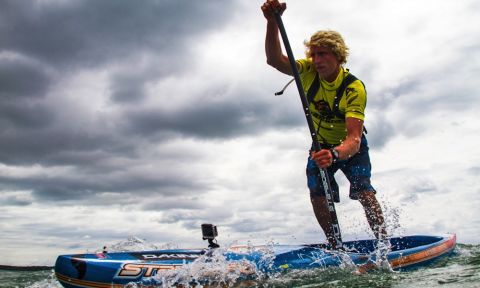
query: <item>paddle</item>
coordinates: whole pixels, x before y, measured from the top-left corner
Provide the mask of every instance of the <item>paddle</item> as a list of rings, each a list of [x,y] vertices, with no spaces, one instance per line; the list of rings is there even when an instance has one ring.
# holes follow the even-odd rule
[[[283,23],[280,13],[275,10],[275,17],[287,54],[292,70],[293,74],[300,97],[310,132],[313,143],[313,147],[315,151],[321,150],[321,145],[318,140],[312,117],[309,110],[309,104],[304,92],[295,60]],[[332,222],[332,226],[336,243],[334,248],[338,249],[343,248],[342,239],[340,229],[333,199],[333,195],[327,171],[323,167],[320,170],[320,175],[325,192]]]

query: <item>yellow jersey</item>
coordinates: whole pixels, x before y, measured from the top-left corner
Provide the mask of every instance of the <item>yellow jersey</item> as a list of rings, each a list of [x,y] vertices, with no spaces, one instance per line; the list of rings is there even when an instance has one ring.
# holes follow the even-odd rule
[[[339,103],[338,111],[346,117],[339,119],[333,108],[335,97],[338,89],[349,71],[341,67],[340,71],[336,79],[332,82],[328,82],[320,78],[320,86],[309,107],[317,134],[318,140],[321,144],[334,145],[338,145],[345,139],[347,134],[345,122],[345,118],[351,117],[364,121],[364,113],[366,105],[366,91],[361,81],[357,79],[346,87]],[[308,91],[314,80],[317,73],[315,67],[310,59],[302,59],[296,61],[298,65],[300,77],[305,94],[306,96]]]

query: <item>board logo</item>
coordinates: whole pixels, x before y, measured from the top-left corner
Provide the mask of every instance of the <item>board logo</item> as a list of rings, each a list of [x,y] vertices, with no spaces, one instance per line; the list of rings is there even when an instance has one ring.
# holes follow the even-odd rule
[[[149,261],[171,260],[193,260],[197,258],[201,255],[205,253],[203,252],[194,253],[196,252],[192,253],[130,253],[132,256],[140,260]]]
[[[193,260],[199,257],[199,255],[197,254],[188,254],[180,253],[182,254],[174,253],[172,254],[142,254],[142,260]]]
[[[155,275],[158,271],[163,270],[174,270],[178,266],[182,266],[173,264],[169,265],[161,264],[155,264],[133,263],[127,263],[123,264],[117,274],[117,277],[124,278],[128,278],[147,277],[151,277]]]

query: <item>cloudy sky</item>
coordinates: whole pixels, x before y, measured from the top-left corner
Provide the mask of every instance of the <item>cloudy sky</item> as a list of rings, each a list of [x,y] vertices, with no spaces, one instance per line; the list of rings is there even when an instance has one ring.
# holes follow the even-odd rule
[[[272,95],[290,79],[265,64],[264,47],[265,20],[260,10],[261,0],[204,1],[162,0],[154,1],[32,0],[28,1],[0,0],[0,264],[23,265],[52,265],[57,254],[93,251],[106,244],[118,243],[133,235],[156,244],[173,244],[182,247],[204,247],[199,227],[203,223],[213,222],[218,226],[221,246],[238,241],[298,243],[325,241],[311,210],[304,172],[310,137],[296,90],[293,85],[280,98]],[[385,211],[391,233],[395,235],[457,233],[460,243],[479,243],[480,219],[477,212],[480,205],[480,129],[477,121],[480,109],[478,78],[480,71],[480,2],[473,0],[415,0],[317,1],[297,0],[289,2],[283,18],[296,58],[304,57],[303,41],[318,29],[335,29],[342,33],[352,53],[346,66],[366,84],[369,94],[366,121],[373,165],[373,182]],[[343,175],[338,175],[343,201],[336,206],[344,239],[372,237],[359,203],[348,199],[348,185]]]

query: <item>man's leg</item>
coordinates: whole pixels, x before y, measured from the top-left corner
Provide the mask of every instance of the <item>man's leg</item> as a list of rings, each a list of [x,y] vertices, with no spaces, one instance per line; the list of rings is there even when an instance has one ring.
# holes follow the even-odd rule
[[[371,191],[365,191],[358,193],[358,199],[364,208],[367,220],[377,239],[384,239],[387,235],[385,223],[383,213],[380,205],[375,196],[375,193]]]
[[[324,232],[328,241],[334,250],[336,246],[335,234],[333,229],[331,216],[329,211],[328,206],[327,200],[325,196],[311,196],[311,201],[315,216],[317,220]]]

